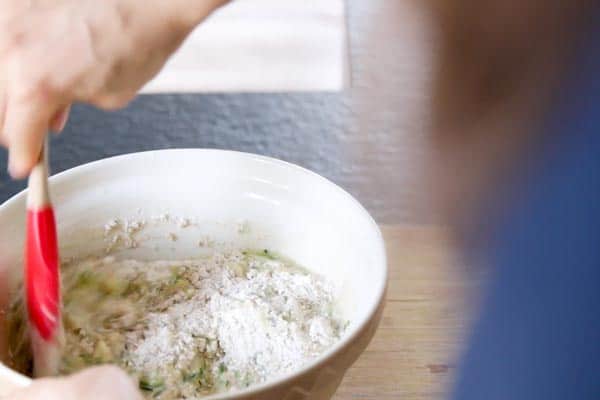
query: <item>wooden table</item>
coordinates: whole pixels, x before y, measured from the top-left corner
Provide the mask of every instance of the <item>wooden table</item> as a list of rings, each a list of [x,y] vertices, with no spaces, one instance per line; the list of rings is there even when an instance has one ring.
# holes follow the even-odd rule
[[[333,400],[368,399],[385,400],[389,399],[412,400],[439,399],[448,393],[456,365],[455,361],[460,350],[461,338],[471,314],[466,308],[466,297],[477,284],[474,280],[465,278],[453,258],[451,247],[442,229],[431,227],[417,227],[387,226],[382,228],[386,241],[390,271],[390,278],[386,304],[381,324],[371,344],[349,371]]]

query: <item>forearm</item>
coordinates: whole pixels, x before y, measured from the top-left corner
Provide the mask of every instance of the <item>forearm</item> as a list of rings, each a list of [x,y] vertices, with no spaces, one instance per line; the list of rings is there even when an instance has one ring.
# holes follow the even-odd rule
[[[130,42],[138,46],[145,41],[148,50],[172,53],[178,47],[194,28],[198,25],[214,11],[230,0],[152,0],[148,1],[136,0],[111,0],[120,4],[115,9],[119,15],[107,17],[115,20],[120,27],[116,30],[121,30],[124,43]],[[106,31],[105,27],[111,22],[105,21],[97,24],[99,33]],[[140,55],[137,50],[129,48],[125,51],[136,53],[135,57]],[[115,46],[108,43],[111,48]]]
[[[154,0],[158,5],[158,9],[164,7],[165,15],[170,15],[174,24],[185,30],[191,30],[201,22],[214,11],[221,6],[229,2],[231,0]]]

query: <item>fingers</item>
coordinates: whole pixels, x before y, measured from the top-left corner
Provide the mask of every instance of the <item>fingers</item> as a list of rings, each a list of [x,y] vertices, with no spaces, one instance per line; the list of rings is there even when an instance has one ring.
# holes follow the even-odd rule
[[[71,393],[73,400],[78,400],[82,399],[91,400],[141,400],[142,396],[131,378],[122,370],[114,366],[103,366],[87,369],[68,378],[63,383],[63,388],[66,393]]]
[[[53,116],[50,126],[50,129],[55,132],[61,132],[64,128],[68,119],[70,110],[70,105],[61,110]]]
[[[8,168],[10,175],[14,178],[21,178],[27,175],[38,159],[44,138],[49,128],[55,132],[61,132],[67,122],[71,106],[62,107],[58,112],[51,113],[56,106],[51,106],[49,102],[40,97],[38,101],[34,98],[27,101],[22,100],[6,101],[4,93],[0,93],[0,144],[9,148],[9,163]]]
[[[13,178],[24,178],[38,161],[43,141],[48,130],[50,121],[55,112],[50,106],[50,102],[41,95],[37,94],[32,96],[15,96],[8,99],[4,120],[3,133],[9,149],[9,155],[8,170]]]
[[[142,396],[133,381],[120,369],[114,366],[101,366],[87,369],[81,372],[65,378],[49,378],[36,380],[31,386],[13,393],[10,397],[11,400],[127,400],[142,400]]]
[[[0,88],[0,145],[4,146],[8,145],[7,144],[6,138],[3,131],[4,122],[6,113],[6,105],[7,105],[5,92]]]

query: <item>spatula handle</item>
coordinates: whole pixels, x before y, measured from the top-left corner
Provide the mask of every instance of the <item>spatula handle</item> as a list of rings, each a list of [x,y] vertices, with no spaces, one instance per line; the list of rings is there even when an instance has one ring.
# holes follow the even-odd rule
[[[28,193],[27,204],[29,210],[39,210],[49,205],[50,201],[48,187],[48,177],[49,173],[48,162],[48,138],[46,135],[38,162],[31,171],[28,182]]]

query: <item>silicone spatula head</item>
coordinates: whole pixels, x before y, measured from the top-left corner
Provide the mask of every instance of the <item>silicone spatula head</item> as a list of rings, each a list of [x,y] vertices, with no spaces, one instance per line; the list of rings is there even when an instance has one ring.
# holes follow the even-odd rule
[[[36,329],[43,340],[51,340],[56,330],[60,314],[60,301],[59,296],[60,290],[56,228],[53,210],[50,206],[40,209],[27,209],[27,223],[25,265],[25,271],[26,293],[28,313],[31,327]]]
[[[39,161],[33,169],[29,177],[24,272],[26,297],[31,336],[31,340],[34,359],[34,374],[38,376],[53,375],[57,372],[62,336],[62,328],[60,312],[60,284],[57,236],[55,219],[48,192],[47,141]]]

